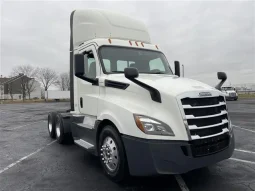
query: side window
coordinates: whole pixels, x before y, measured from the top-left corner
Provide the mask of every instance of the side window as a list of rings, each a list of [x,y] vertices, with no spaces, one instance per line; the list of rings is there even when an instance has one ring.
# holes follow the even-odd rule
[[[86,70],[85,74],[87,77],[92,78],[96,78],[96,64],[94,56],[92,52],[88,53],[90,54],[85,54],[84,56],[85,72]]]
[[[111,70],[111,64],[110,60],[106,59],[103,59],[103,64],[106,71],[106,72],[110,72]]]
[[[149,61],[149,66],[151,71],[154,70],[158,70],[164,72],[166,71],[165,68],[164,64],[160,58],[155,59]]]
[[[129,66],[128,65],[127,61],[119,60],[117,62],[117,71],[124,71],[125,68]]]

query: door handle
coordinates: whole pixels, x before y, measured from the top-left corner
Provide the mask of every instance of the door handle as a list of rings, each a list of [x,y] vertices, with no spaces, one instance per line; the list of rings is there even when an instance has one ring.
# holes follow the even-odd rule
[[[83,99],[84,98],[80,97],[80,107],[83,108]]]

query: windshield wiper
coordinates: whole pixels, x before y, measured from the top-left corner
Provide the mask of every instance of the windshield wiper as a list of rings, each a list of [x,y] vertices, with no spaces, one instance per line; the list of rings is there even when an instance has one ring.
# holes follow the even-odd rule
[[[111,71],[111,73],[124,73],[124,71]]]
[[[165,72],[159,71],[157,72],[140,72],[138,73],[151,74],[167,74]],[[124,71],[111,71],[111,73],[124,73]]]
[[[158,71],[160,72],[152,72],[149,74],[165,74],[165,72],[164,72]]]

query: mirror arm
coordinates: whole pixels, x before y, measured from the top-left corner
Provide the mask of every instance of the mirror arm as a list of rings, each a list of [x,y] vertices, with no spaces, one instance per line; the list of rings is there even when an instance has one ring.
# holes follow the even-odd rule
[[[92,83],[92,85],[98,85],[98,83],[99,85],[98,78],[94,78],[94,79],[92,78],[88,78],[83,75],[79,75],[75,74],[76,77],[81,79],[90,83]]]
[[[215,87],[216,89],[221,90],[222,85],[223,85],[226,80],[223,80],[219,82]]]
[[[151,98],[153,101],[161,103],[162,101],[161,102],[161,97],[160,92],[156,89],[138,80],[134,78],[126,78],[128,79],[136,84],[149,91],[151,96]]]

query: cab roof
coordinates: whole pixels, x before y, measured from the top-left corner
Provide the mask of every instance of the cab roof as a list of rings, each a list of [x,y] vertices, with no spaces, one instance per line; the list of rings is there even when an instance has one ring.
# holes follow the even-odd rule
[[[99,38],[106,38],[127,40],[136,41],[142,42],[150,44],[151,43],[149,34],[147,29],[145,25],[140,21],[134,19],[127,16],[105,10],[95,9],[87,9],[85,10],[76,10],[72,12],[71,17],[71,33],[72,45],[74,49],[78,47],[81,43],[94,39]]]

